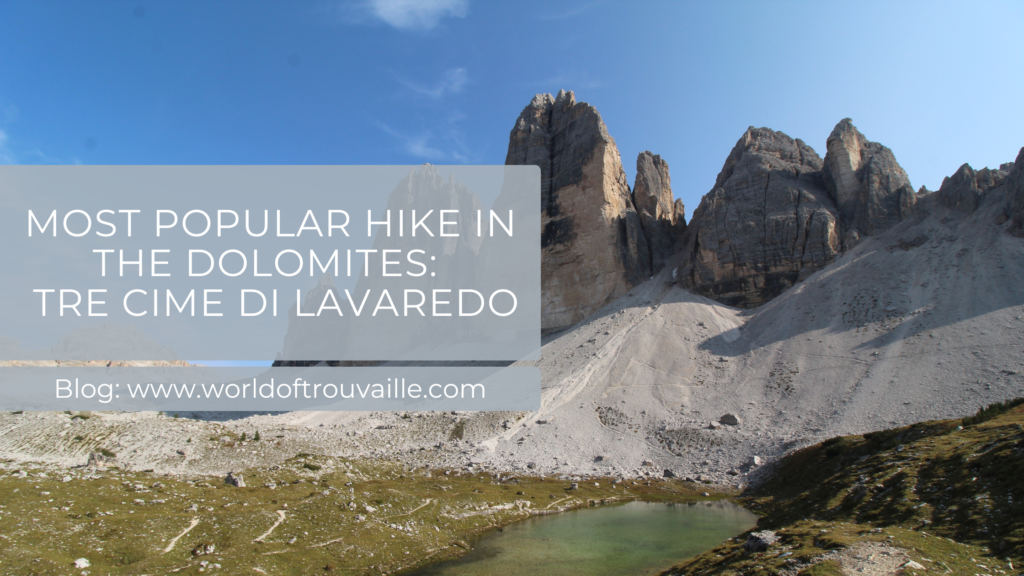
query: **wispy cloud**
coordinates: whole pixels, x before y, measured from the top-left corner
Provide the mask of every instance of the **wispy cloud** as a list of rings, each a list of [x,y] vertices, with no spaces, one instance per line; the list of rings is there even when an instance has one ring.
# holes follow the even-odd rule
[[[436,148],[432,147],[427,143],[432,139],[432,135],[428,130],[414,135],[402,133],[381,122],[376,122],[377,126],[385,132],[398,139],[401,144],[401,148],[408,153],[416,157],[429,160],[440,160],[445,158],[447,154]]]
[[[474,156],[466,145],[461,131],[452,126],[442,127],[440,135],[436,135],[434,131],[426,129],[413,133],[408,133],[397,130],[385,123],[378,121],[374,121],[378,128],[395,138],[403,151],[419,159],[435,162],[471,163]]]
[[[426,31],[437,27],[444,18],[465,18],[468,13],[469,0],[358,0],[340,1],[335,0],[323,6],[326,13],[338,16],[350,23],[363,24],[374,21],[382,22],[399,30],[412,31]]]
[[[9,147],[7,133],[0,129],[0,165],[7,165],[16,164],[14,156]]]
[[[11,143],[10,137],[6,131],[0,128],[0,165],[62,165],[67,163],[59,158],[53,157],[46,154],[38,147],[28,150],[21,148],[16,153]],[[77,164],[82,163],[76,158],[70,163]]]
[[[416,93],[422,95],[427,96],[433,99],[438,99],[448,94],[453,94],[461,92],[468,80],[468,75],[465,68],[456,68],[445,71],[439,80],[431,84],[424,84],[401,78],[397,79],[399,83]]]

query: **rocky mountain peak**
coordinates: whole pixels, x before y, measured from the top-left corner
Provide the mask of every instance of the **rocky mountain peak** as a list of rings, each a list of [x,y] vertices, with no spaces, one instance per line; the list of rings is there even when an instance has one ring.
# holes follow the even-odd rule
[[[814,150],[803,142],[771,129],[751,127],[742,135],[726,160],[713,189],[705,195],[687,227],[685,252],[687,260],[679,280],[681,284],[701,294],[733,306],[754,307],[766,302],[815,271],[834,261],[840,249],[839,229],[834,206],[821,181],[822,160]]]
[[[651,257],[638,214],[635,210],[618,149],[597,110],[585,102],[577,102],[573,92],[561,90],[554,98],[550,94],[536,95],[521,113],[511,133],[505,164],[516,165],[532,164],[541,167],[542,255],[542,328],[549,331],[567,327],[581,320],[648,277],[650,273]]]
[[[656,272],[664,268],[667,259],[681,247],[682,234],[685,229],[685,209],[680,201],[674,200],[671,185],[668,163],[658,155],[645,151],[638,155],[633,197],[651,256],[651,271]]]
[[[823,169],[825,186],[837,206],[843,226],[860,235],[872,235],[884,232],[911,214],[916,203],[916,197],[907,174],[897,162],[891,150],[879,143],[868,141],[857,129],[849,118],[844,118],[835,127],[827,140],[827,150]]]

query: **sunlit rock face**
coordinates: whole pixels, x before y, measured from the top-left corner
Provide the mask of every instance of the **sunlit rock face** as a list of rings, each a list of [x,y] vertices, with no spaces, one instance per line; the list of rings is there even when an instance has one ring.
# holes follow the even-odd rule
[[[619,152],[598,111],[587,103],[576,102],[573,92],[560,91],[555,98],[549,94],[537,95],[522,112],[511,132],[506,165],[536,165],[541,168],[542,262],[542,329],[549,332],[574,325],[651,275],[651,256],[638,214],[634,207]]]
[[[824,183],[839,211],[844,228],[863,236],[876,235],[889,229],[909,216],[914,210],[916,198],[908,176],[896,160],[890,149],[878,143],[869,141],[859,132],[847,117],[838,123],[827,140],[827,151],[823,166]]]

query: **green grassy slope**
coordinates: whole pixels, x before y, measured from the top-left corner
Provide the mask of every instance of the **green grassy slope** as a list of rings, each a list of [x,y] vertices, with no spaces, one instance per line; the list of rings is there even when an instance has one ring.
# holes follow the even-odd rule
[[[860,436],[838,437],[789,455],[769,470],[767,478],[741,496],[741,503],[763,516],[755,530],[771,529],[783,538],[766,552],[748,554],[741,549],[745,538],[736,539],[672,569],[668,574],[840,574],[834,561],[819,562],[825,553],[861,542],[885,542],[906,551],[911,559],[926,567],[921,573],[952,574],[1018,574],[1024,552],[1024,405],[1019,401],[993,406],[963,420],[934,421]]]

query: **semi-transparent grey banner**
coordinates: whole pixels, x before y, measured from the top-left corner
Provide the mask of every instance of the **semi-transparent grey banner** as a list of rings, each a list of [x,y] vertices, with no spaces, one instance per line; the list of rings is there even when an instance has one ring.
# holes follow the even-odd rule
[[[538,357],[540,344],[540,173],[534,166],[0,166],[0,270],[0,360],[391,360],[436,361],[517,360]]]
[[[0,367],[0,410],[54,411],[161,411],[186,415],[192,412],[227,411],[264,412],[307,410],[332,411],[532,411],[540,408],[540,371],[534,367],[316,367],[303,368],[219,369],[196,367],[133,368],[81,367]]]

